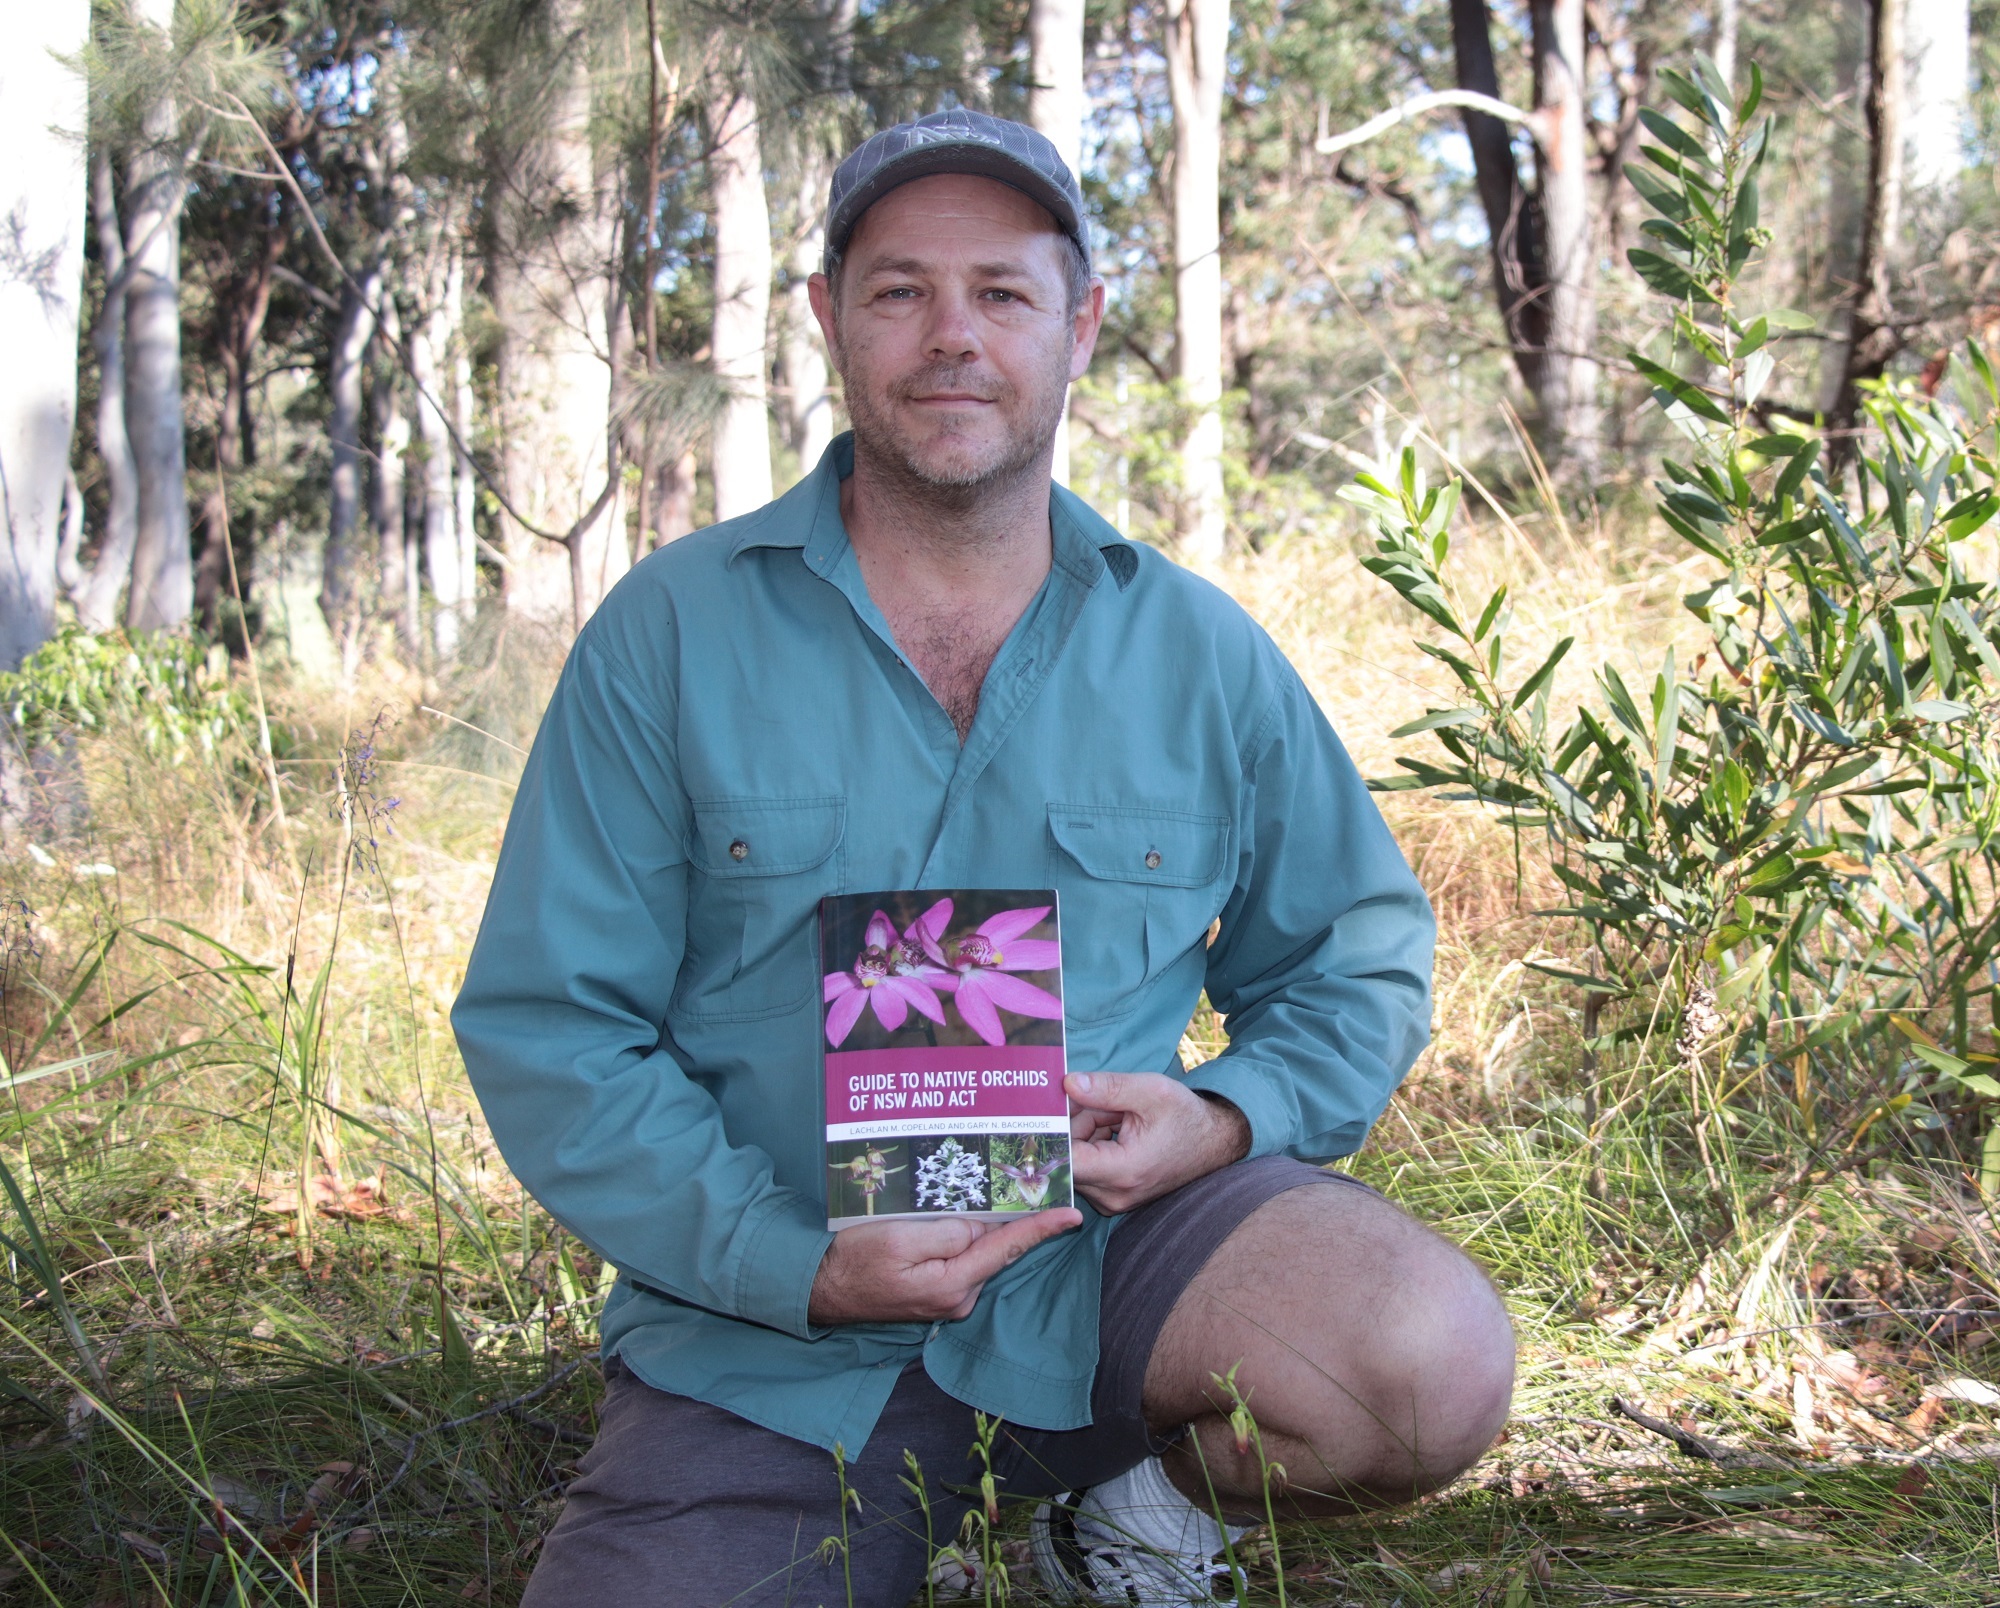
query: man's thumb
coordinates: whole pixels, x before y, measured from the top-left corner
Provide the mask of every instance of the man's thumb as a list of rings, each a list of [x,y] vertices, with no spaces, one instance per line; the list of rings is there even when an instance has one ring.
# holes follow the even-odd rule
[[[1070,1073],[1065,1077],[1065,1092],[1080,1106],[1093,1109],[1119,1111],[1132,1109],[1132,1098],[1138,1092],[1132,1087],[1137,1080],[1130,1073],[1100,1072]]]

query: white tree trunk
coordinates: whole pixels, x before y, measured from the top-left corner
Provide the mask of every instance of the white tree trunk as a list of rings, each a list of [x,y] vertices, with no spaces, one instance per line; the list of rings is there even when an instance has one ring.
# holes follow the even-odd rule
[[[454,441],[451,462],[454,508],[449,545],[428,549],[429,578],[436,603],[434,638],[440,659],[449,659],[455,652],[473,611],[477,590],[476,501],[478,472],[471,456],[474,409],[471,360],[463,324],[463,250],[454,243],[447,270],[443,314],[450,341],[450,403]]]
[[[1724,83],[1734,87],[1739,38],[1742,0],[1717,0],[1713,29],[1713,42],[1712,58]]]
[[[1029,23],[1032,80],[1029,95],[1029,122],[1052,143],[1074,173],[1081,174],[1082,138],[1086,104],[1083,70],[1083,39],[1086,9],[1082,0],[1031,0]],[[1070,431],[1066,401],[1064,415],[1057,429],[1052,472],[1055,481],[1066,484],[1070,477]]]
[[[362,421],[365,355],[374,335],[385,266],[379,259],[362,267],[359,278],[345,285],[331,341],[328,376],[329,432],[331,459],[327,533],[322,558],[320,609],[337,644],[349,645],[358,624],[356,533],[361,519],[363,484]]]
[[[142,111],[139,141],[129,156],[126,173],[128,298],[126,325],[127,426],[137,473],[136,533],[126,619],[132,629],[177,629],[186,623],[192,606],[193,580],[187,504],[179,306],[181,216],[186,194],[185,156],[178,144],[178,109],[169,95],[159,94]],[[147,0],[134,8],[142,22],[170,30],[174,0]]]
[[[764,186],[756,101],[745,91],[725,89],[711,110],[711,181],[715,244],[712,362],[730,395],[713,430],[713,474],[716,520],[721,521],[754,511],[773,497],[767,406],[767,331],[773,263],[768,208]]]
[[[438,592],[437,578],[441,559],[449,573],[446,585],[455,587],[457,575],[456,507],[453,482],[453,451],[447,412],[451,405],[447,376],[449,344],[452,332],[445,292],[446,274],[435,274],[426,291],[427,307],[413,329],[409,345],[410,372],[415,393],[415,430],[421,449],[422,508],[420,545],[410,549],[408,590],[414,594],[419,552],[443,617],[447,602]]]
[[[1221,557],[1227,536],[1227,507],[1223,472],[1222,367],[1223,355],[1219,196],[1221,121],[1229,25],[1228,0],[1167,0],[1167,63],[1174,122],[1173,214],[1175,265],[1175,376],[1191,420],[1182,448],[1182,484],[1177,523],[1181,551],[1193,563],[1211,563]]]
[[[1598,366],[1595,360],[1597,254],[1594,207],[1591,202],[1585,120],[1585,0],[1534,0],[1533,15],[1537,100],[1549,137],[1537,147],[1548,265],[1549,332],[1540,404],[1557,452],[1587,477],[1596,470],[1599,453]]]
[[[370,390],[370,408],[377,447],[370,485],[370,520],[377,542],[378,610],[396,620],[400,645],[407,651],[415,650],[415,619],[408,607],[408,572],[406,564],[406,465],[412,429],[401,377],[402,362],[400,318],[395,299],[384,291],[375,348],[375,370]]]
[[[92,156],[91,188],[93,224],[105,280],[105,292],[92,340],[98,363],[97,447],[106,478],[107,512],[93,566],[71,593],[82,628],[99,635],[117,624],[119,601],[130,575],[137,528],[137,473],[125,419],[125,326],[127,299],[127,272],[123,236],[116,205],[114,176],[109,152],[101,150]]]
[[[833,437],[834,414],[829,367],[809,301],[807,281],[819,269],[824,245],[823,216],[828,169],[823,153],[815,143],[800,160],[797,193],[800,234],[793,256],[783,315],[784,332],[779,357],[788,428],[801,476],[811,472]]]
[[[1971,74],[1970,0],[1924,0],[1908,9],[1905,25],[1905,44],[1907,113],[1904,133],[1906,198],[1912,214],[1952,210],[1965,160]]]
[[[0,151],[7,153],[0,174],[0,350],[5,350],[6,380],[0,383],[0,516],[4,516],[6,549],[0,560],[0,669],[11,670],[50,634],[73,424],[86,205],[84,155],[85,95],[82,79],[56,56],[76,56],[88,43],[89,7],[83,0],[54,0],[18,12],[0,68]]]
[[[616,494],[598,501],[619,468],[612,455],[609,425],[612,402],[609,317],[617,268],[616,152],[600,168],[592,137],[592,104],[586,9],[581,0],[558,0],[550,6],[551,65],[536,128],[496,187],[492,276],[494,308],[505,333],[500,368],[503,476],[510,502],[534,527],[593,549],[583,568],[593,574],[609,565],[614,547],[624,544],[622,501]],[[550,621],[567,621],[589,612],[571,588],[576,559],[564,547],[507,521],[507,606]]]

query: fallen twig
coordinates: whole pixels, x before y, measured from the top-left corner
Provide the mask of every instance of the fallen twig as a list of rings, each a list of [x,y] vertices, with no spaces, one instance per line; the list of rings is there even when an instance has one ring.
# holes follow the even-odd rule
[[[1667,1440],[1685,1455],[1724,1466],[1778,1468],[1789,1466],[1770,1458],[1729,1447],[1646,1413],[1614,1395],[1608,1404],[1614,1413]]]

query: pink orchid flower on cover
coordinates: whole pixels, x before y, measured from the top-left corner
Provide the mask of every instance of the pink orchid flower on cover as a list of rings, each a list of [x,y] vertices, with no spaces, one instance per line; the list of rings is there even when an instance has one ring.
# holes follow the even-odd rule
[[[991,1047],[1007,1043],[996,1007],[1038,1019],[1060,1020],[1064,1011],[1059,997],[1008,973],[1057,969],[1060,963],[1060,943],[1021,937],[1049,915],[1049,906],[1000,911],[955,942],[955,954],[950,960],[927,930],[922,936],[926,950],[937,962],[949,965],[957,978],[953,990],[962,1020]]]
[[[864,946],[850,971],[837,971],[824,976],[823,1001],[829,1005],[825,1026],[830,1045],[838,1050],[865,1009],[871,1009],[882,1026],[892,1033],[903,1026],[911,1008],[940,1026],[946,1019],[935,989],[957,987],[957,978],[929,960],[923,943],[900,934],[882,911],[875,911],[864,932]],[[913,935],[935,913],[936,906],[909,929]],[[950,901],[941,901],[948,919]]]

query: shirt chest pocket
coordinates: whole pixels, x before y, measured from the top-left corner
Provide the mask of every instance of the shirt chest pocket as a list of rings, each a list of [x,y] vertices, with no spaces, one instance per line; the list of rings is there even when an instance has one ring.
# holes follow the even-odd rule
[[[1113,1019],[1135,1009],[1140,991],[1202,943],[1229,890],[1223,878],[1230,826],[1225,817],[1169,809],[1051,804],[1048,809],[1050,883],[1060,893],[1067,1014],[1079,1023]]]
[[[794,799],[742,798],[692,800],[693,827],[689,845],[690,878],[686,949],[671,1009],[674,1015],[700,1020],[749,1020],[790,1012],[816,995],[814,932],[818,901],[843,886],[845,801],[837,796]]]

